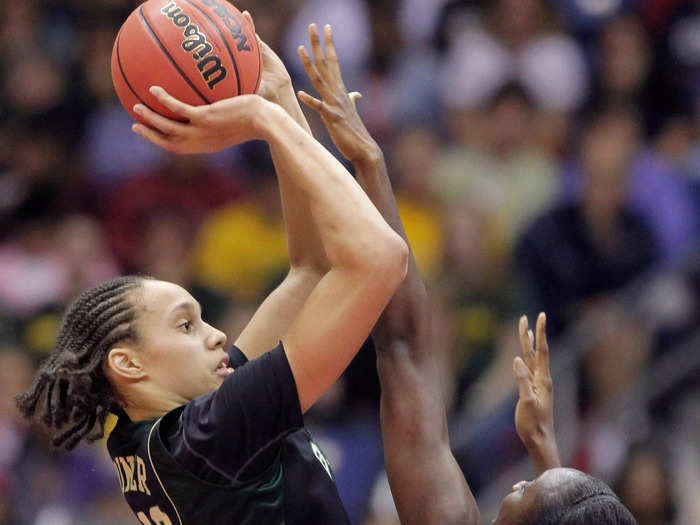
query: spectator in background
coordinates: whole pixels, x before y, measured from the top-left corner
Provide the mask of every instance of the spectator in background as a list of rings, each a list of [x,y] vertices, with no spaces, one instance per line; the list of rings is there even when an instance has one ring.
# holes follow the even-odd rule
[[[425,279],[429,281],[435,277],[442,263],[444,235],[443,219],[437,202],[431,196],[430,186],[435,173],[435,165],[439,151],[438,137],[431,128],[424,126],[404,127],[395,139],[391,154],[392,173],[395,177],[393,182],[399,210],[418,266]]]
[[[639,2],[636,0],[613,0],[609,1],[585,0],[554,0],[558,5],[561,12],[566,18],[567,26],[573,30],[582,40],[586,40],[611,18],[635,6]],[[648,5],[654,2],[647,2]]]
[[[625,311],[618,305],[601,300],[598,304],[590,303],[586,312],[582,314],[592,328],[581,365],[579,385],[579,426],[575,440],[574,465],[612,483],[623,464],[627,451],[634,441],[642,439],[646,431],[645,400],[642,390],[646,370],[650,362],[650,332],[641,320]]]
[[[690,182],[680,173],[675,172],[668,160],[652,149],[646,147],[641,136],[641,123],[637,110],[625,104],[608,106],[598,113],[598,120],[607,122],[609,140],[620,141],[620,147],[629,150],[619,168],[625,170],[626,180],[622,197],[625,205],[643,217],[656,239],[658,252],[658,262],[668,266],[682,265],[697,244],[699,209],[690,190]],[[586,175],[581,169],[575,167],[564,173],[564,190],[567,197],[578,199],[583,191]]]
[[[137,245],[134,252],[137,256],[134,269],[140,273],[178,284],[188,289],[201,306],[203,318],[218,324],[219,319],[226,314],[229,306],[228,297],[221,292],[193,281],[193,268],[190,250],[195,238],[198,223],[193,217],[183,213],[179,208],[155,208],[144,216],[143,223]]]
[[[585,61],[582,53],[575,41],[557,29],[551,8],[546,8],[544,0],[497,0],[485,9],[483,23],[470,24],[450,42],[442,76],[442,95],[445,106],[449,109],[475,108],[485,103],[505,84],[514,81],[523,85],[531,97],[541,106],[555,112],[567,112],[577,108],[584,101],[588,83]]]
[[[435,348],[444,348],[443,352],[447,354],[446,383],[454,388],[455,392],[447,392],[446,399],[454,399],[454,410],[462,410],[464,404],[469,402],[469,390],[493,362],[500,335],[502,319],[507,316],[512,303],[511,288],[507,286],[508,272],[506,261],[489,236],[483,213],[470,207],[469,203],[454,202],[444,211],[446,232],[444,264],[439,278],[433,287],[433,295],[437,303],[434,317],[440,329],[433,332],[440,341]]]
[[[283,31],[281,42],[282,56],[293,79],[298,79],[307,86],[306,76],[296,51],[300,43],[306,40],[308,33],[308,25],[312,20],[320,27],[330,23],[334,29],[334,37],[338,55],[343,60],[343,74],[348,86],[357,86],[369,59],[372,45],[368,2],[361,0],[293,0],[283,1],[277,0],[277,3],[287,6],[277,10],[270,9],[263,18],[275,16],[275,21],[268,31]],[[277,42],[270,40],[270,35],[258,27],[257,11],[262,9],[252,6],[251,13],[255,18],[258,31],[274,49]]]
[[[649,445],[639,445],[632,447],[622,469],[616,492],[624,504],[632,513],[637,521],[638,525],[670,525],[675,523],[676,507],[672,490],[670,476],[664,454]]]
[[[146,223],[155,210],[175,210],[186,220],[193,221],[195,230],[208,215],[236,198],[242,191],[242,174],[212,169],[201,156],[168,156],[166,163],[155,168],[130,175],[112,191],[106,207],[106,219],[112,247],[120,261],[129,272],[139,267],[140,248],[143,248],[141,236],[143,230],[138,226]]]
[[[15,280],[8,285],[16,295],[35,298],[35,306],[19,318],[18,336],[25,350],[35,357],[47,355],[53,347],[63,305],[77,295],[80,290],[117,275],[119,268],[108,245],[106,236],[101,224],[88,215],[70,214],[58,220],[56,224],[39,224],[33,236],[43,235],[46,243],[42,251],[24,254],[24,259],[18,260],[18,267],[12,268],[4,283]],[[43,295],[37,292],[53,274],[55,287],[48,288],[55,296]],[[36,249],[40,247],[37,236]],[[22,311],[14,311],[17,316]]]
[[[45,217],[23,221],[15,230],[15,234],[4,241],[0,246],[0,310],[9,312],[15,317],[22,319],[37,313],[43,308],[62,304],[63,300],[67,298],[67,292],[69,288],[69,272],[58,256],[53,239],[56,227]]]
[[[91,106],[86,118],[85,128],[80,146],[80,156],[87,175],[94,184],[103,191],[110,190],[124,178],[139,172],[155,169],[164,162],[166,156],[163,151],[131,132],[132,118],[123,108],[116,98],[112,83],[110,65],[114,39],[122,19],[118,14],[107,10],[108,16],[84,15],[83,23],[87,26],[82,35],[81,58],[82,76],[91,101]]]
[[[589,98],[583,110],[584,114],[590,114],[612,105],[630,105],[638,108],[641,114],[644,131],[646,136],[655,136],[662,131],[665,124],[671,117],[686,113],[689,109],[687,98],[654,55],[650,39],[639,16],[626,15],[612,19],[603,27],[599,37],[596,51],[597,63],[597,75]]]
[[[583,305],[601,294],[614,292],[649,270],[658,257],[657,246],[652,232],[643,217],[625,203],[628,190],[630,167],[637,144],[634,127],[630,127],[627,115],[617,112],[610,112],[595,117],[582,138],[579,159],[584,186],[576,199],[557,206],[538,218],[519,240],[515,261],[532,292],[538,309],[549,312],[549,329],[554,334],[558,334],[580,313]]]
[[[1,348],[0,353],[0,479],[9,477],[9,482],[0,490],[10,495],[10,511],[13,521],[3,523],[18,523],[59,525],[74,523],[80,513],[93,499],[98,498],[108,490],[115,491],[117,482],[114,478],[112,464],[100,458],[98,449],[83,447],[71,458],[59,456],[50,449],[44,435],[19,419],[13,401],[14,395],[28,387],[32,379],[33,367],[26,353],[16,348]],[[4,497],[0,491],[0,500]]]
[[[19,494],[23,489],[15,475],[14,471],[23,453],[28,437],[28,430],[25,422],[19,417],[12,400],[14,395],[28,387],[31,382],[33,371],[33,366],[27,355],[18,349],[2,346],[0,350],[0,524],[11,524],[15,522],[21,501]]]
[[[273,288],[288,271],[287,247],[280,200],[275,177],[261,174],[244,197],[219,208],[209,215],[203,223],[192,250],[194,278],[198,284],[217,289],[233,297],[235,301],[251,302]]]
[[[502,87],[472,121],[463,121],[457,115],[453,122],[453,135],[458,142],[440,156],[432,186],[438,198],[444,202],[459,201],[480,212],[486,221],[484,225],[493,246],[508,254],[520,230],[552,203],[559,191],[554,164],[532,141],[532,126],[538,110],[525,89],[516,84],[509,84]]]
[[[54,237],[56,254],[68,271],[69,285],[66,296],[66,300],[76,296],[83,290],[116,276],[120,273],[120,269],[109,246],[105,231],[100,223],[95,219],[87,215],[77,214],[72,214],[65,217],[57,226]]]

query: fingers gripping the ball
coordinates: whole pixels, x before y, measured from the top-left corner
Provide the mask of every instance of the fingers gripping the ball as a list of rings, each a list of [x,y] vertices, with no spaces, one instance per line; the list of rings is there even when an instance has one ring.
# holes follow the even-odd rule
[[[166,90],[159,86],[152,86],[149,90],[152,95],[156,97],[159,102],[164,106],[177,115],[187,120],[194,120],[197,115],[197,108],[180,101],[169,94]]]
[[[181,135],[185,132],[186,128],[183,124],[163,116],[155,112],[143,104],[136,104],[133,109],[134,113],[141,117],[144,123],[151,127],[159,131],[163,134],[172,137],[177,135]]]
[[[245,10],[241,13],[243,17],[247,22],[254,33],[255,33],[255,25],[251,15],[250,15],[249,11]],[[256,36],[259,40],[259,38],[256,33]]]

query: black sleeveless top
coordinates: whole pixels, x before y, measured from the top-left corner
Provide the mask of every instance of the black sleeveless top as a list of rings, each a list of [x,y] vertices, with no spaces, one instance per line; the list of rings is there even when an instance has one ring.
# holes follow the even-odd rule
[[[250,363],[235,346],[229,353],[230,365],[235,368],[218,389],[198,397],[158,418],[135,422],[122,415],[106,444],[117,471],[125,498],[140,522],[145,525],[247,524],[308,525],[350,524],[338,494],[331,468],[323,453],[304,427],[295,384],[282,344]]]

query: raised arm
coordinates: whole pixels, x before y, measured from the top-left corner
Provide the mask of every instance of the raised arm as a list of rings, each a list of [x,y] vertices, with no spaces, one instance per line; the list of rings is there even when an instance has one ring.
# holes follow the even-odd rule
[[[309,203],[300,187],[286,172],[287,166],[281,161],[277,148],[271,146],[271,155],[278,177],[283,215],[285,224],[290,265],[289,272],[281,284],[265,299],[234,343],[251,359],[256,357],[274,347],[286,332],[310,294],[323,276],[331,268],[322,243],[319,232],[311,213]],[[258,37],[262,55],[263,69],[258,94],[281,107],[304,129],[310,134],[310,128],[296,98],[290,77],[283,63],[271,48]],[[255,27],[249,12],[244,10],[243,15],[250,25]]]
[[[402,524],[474,524],[479,522],[478,509],[463,475],[450,451],[445,407],[441,392],[439,372],[430,347],[430,315],[425,287],[411,254],[406,278],[385,310],[372,332],[377,352],[377,365],[382,389],[381,406],[381,421],[386,465],[389,482]],[[298,95],[303,102],[320,113],[337,147],[355,166],[357,180],[388,223],[403,239],[407,240],[392,190],[382,152],[368,132],[355,108],[356,92],[348,95],[342,79],[329,25],[324,30],[326,56],[324,56],[316,26],[311,25],[309,31],[314,60],[310,58],[305,48],[300,47],[299,52],[306,71],[323,100],[318,100],[303,92]]]
[[[527,317],[521,317],[519,324],[519,335],[523,356],[514,358],[513,370],[519,393],[519,397],[515,412],[515,424],[517,433],[528,451],[538,476],[548,469],[560,467],[561,463],[555,436],[553,409],[553,387],[549,364],[549,350],[546,335],[546,317],[544,313],[539,313],[536,326],[536,337],[528,327]]]
[[[169,150],[181,153],[212,152],[252,138],[261,138],[275,148],[284,167],[283,173],[299,187],[308,203],[331,267],[313,290],[282,338],[296,383],[302,410],[306,410],[324,393],[343,371],[359,348],[406,273],[407,248],[405,242],[389,227],[347,170],[320,144],[279,107],[255,95],[234,97],[208,106],[193,107],[176,100],[159,87],[152,90],[160,102],[188,122],[182,123],[167,119],[138,104],[137,111],[153,129],[137,124],[134,129],[153,142]]]

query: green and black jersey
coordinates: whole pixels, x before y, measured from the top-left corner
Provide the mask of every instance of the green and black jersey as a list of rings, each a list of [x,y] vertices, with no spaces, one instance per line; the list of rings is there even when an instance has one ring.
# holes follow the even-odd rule
[[[340,499],[328,461],[304,428],[296,387],[282,345],[250,363],[236,347],[229,352],[230,364],[236,371],[226,378],[219,389],[201,396],[157,419],[134,422],[122,415],[108,440],[108,449],[118,473],[125,498],[140,522],[145,525],[188,525],[199,524],[244,525],[349,524],[348,518]]]

